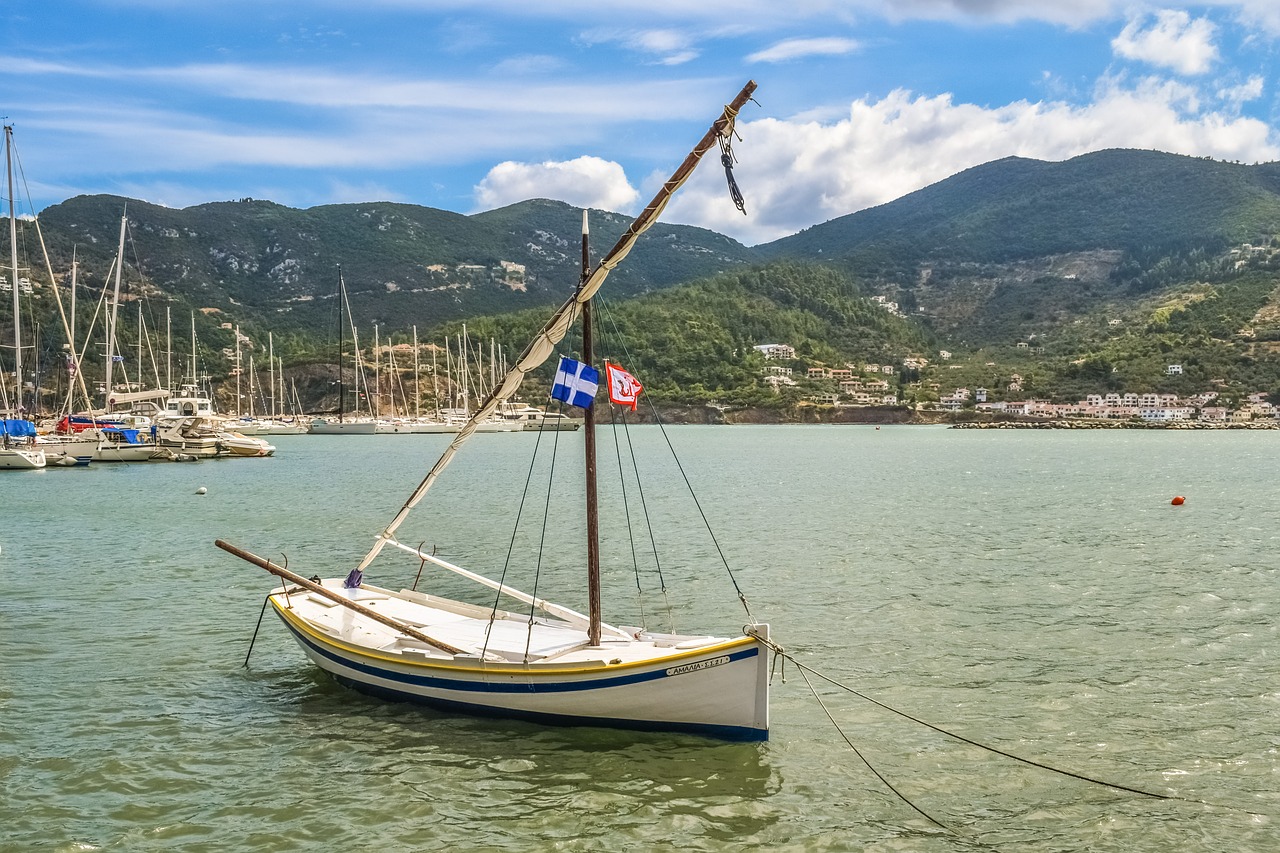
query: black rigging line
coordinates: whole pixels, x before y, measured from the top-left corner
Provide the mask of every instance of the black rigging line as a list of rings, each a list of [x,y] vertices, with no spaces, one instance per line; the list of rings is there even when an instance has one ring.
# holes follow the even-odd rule
[[[610,418],[615,446],[615,452],[617,460],[622,503],[633,563],[637,592],[637,605],[639,610],[640,626],[647,630],[647,618],[645,614],[643,598],[643,588],[641,582],[637,551],[632,523],[625,476],[623,468],[620,442],[618,436],[617,414],[613,406],[609,406]],[[626,420],[623,413],[622,421],[625,426]]]
[[[499,606],[503,589],[513,555],[515,543],[523,513],[524,506],[528,495],[542,437],[541,430],[539,430],[526,479],[513,524],[513,530],[499,582],[499,587],[495,594],[494,604],[490,616],[481,653],[482,659],[487,652],[487,646]],[[554,469],[554,457],[551,463]],[[544,533],[545,531],[545,516],[544,518]]]
[[[634,473],[636,479],[641,508],[643,512],[653,554],[654,561],[668,618],[669,628],[672,634],[677,633],[674,618],[674,611],[670,604],[669,591],[666,584],[651,517],[648,508],[638,467],[637,458],[632,441],[627,421],[623,419],[623,426]]]
[[[549,468],[546,497],[544,505],[543,521],[536,562],[534,582],[531,594],[529,617],[529,629],[526,636],[526,646],[524,658],[524,663],[528,664],[532,633],[534,623],[538,589],[545,547],[555,469],[555,462],[558,450],[559,430],[553,430],[552,460]]]
[[[808,666],[774,644],[774,651],[792,662],[803,673],[810,673],[828,683],[894,714],[952,738],[970,745],[1034,767],[1094,784],[1151,798],[1166,800],[1180,800],[1184,799],[1173,795],[1156,793],[1092,777],[1019,756],[950,731],[881,702]]]
[[[810,681],[804,667],[801,667],[801,674],[815,699],[842,738],[874,776],[900,799],[919,814],[937,826],[951,833],[952,829],[926,812],[914,803],[900,791],[882,774],[873,766],[836,722],[833,716]]]
[[[663,422],[652,402],[646,398],[646,402],[650,409],[686,486],[716,551],[747,614],[749,620],[754,623],[755,619],[751,613],[750,606],[722,549],[689,479],[681,463]],[[630,362],[631,356],[610,313],[604,313],[613,328],[622,350]]]

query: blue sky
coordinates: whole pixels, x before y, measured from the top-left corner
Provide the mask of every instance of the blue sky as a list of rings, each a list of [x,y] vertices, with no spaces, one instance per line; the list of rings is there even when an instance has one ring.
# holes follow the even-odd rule
[[[83,193],[113,193],[173,207],[251,196],[293,206],[390,200],[471,213],[541,196],[634,215],[748,78],[760,86],[740,120],[736,177],[747,199],[747,217],[729,203],[716,157],[704,165],[664,214],[664,221],[706,226],[752,246],[890,200],[974,165],[1011,155],[1056,160],[1115,146],[1154,149],[1251,163],[1280,159],[1280,97],[1274,72],[1280,40],[1280,3],[1246,0],[1189,6],[1088,0],[1050,3],[1039,0],[563,0],[334,0],[185,3],[168,0],[60,0],[6,4],[0,15],[0,113],[12,125],[23,172],[17,205],[25,214]]]

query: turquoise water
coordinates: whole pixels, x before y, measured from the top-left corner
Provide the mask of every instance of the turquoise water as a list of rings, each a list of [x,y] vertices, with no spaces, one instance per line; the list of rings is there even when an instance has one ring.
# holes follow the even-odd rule
[[[758,744],[470,719],[369,699],[342,689],[309,665],[275,620],[264,621],[247,668],[243,665],[270,577],[212,547],[219,536],[307,574],[344,574],[396,511],[449,438],[437,436],[279,437],[276,458],[5,472],[0,481],[5,514],[0,526],[0,850],[795,850],[1268,851],[1280,849],[1278,584],[1275,434],[1266,432],[970,431],[923,427],[733,427],[671,427],[667,431],[751,610],[798,659],[865,694],[965,736],[1065,769],[1181,799],[1153,800],[1031,768],[946,737],[820,682],[814,685],[846,736],[893,787],[952,831],[936,828],[894,795],[844,741],[793,666],[774,682],[772,739]],[[536,434],[477,435],[401,532],[451,560],[531,590],[542,525],[531,520],[512,530]],[[671,613],[645,560],[638,589],[629,543],[609,545],[606,618],[685,630],[734,631],[746,617],[706,532],[676,524],[700,514],[677,490],[683,475],[668,464],[641,468]],[[554,468],[551,513],[570,524],[546,535],[537,592],[579,608],[575,475],[566,456]],[[419,564],[393,555],[376,562],[369,578],[385,585],[411,585]],[[487,603],[491,595],[428,566],[420,587]],[[538,463],[526,509],[541,510],[549,466]],[[638,450],[662,448],[663,434],[649,426],[629,432]],[[607,535],[626,527],[620,505],[607,503],[601,525]],[[602,491],[609,484],[615,443],[602,434]],[[641,557],[654,549],[635,516]],[[581,441],[577,433],[558,436],[562,450]]]

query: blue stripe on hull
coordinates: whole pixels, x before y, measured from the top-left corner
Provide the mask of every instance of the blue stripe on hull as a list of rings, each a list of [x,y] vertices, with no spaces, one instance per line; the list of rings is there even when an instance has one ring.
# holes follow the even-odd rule
[[[385,700],[411,703],[445,711],[498,719],[515,719],[547,725],[564,726],[585,726],[656,732],[678,732],[702,735],[735,742],[755,742],[768,740],[768,731],[755,728],[679,722],[578,717],[495,707],[428,697],[365,683],[328,672],[340,684],[361,693]]]
[[[352,660],[317,644],[286,622],[298,641],[319,654],[348,668],[376,677],[411,685],[463,691],[493,693],[547,693],[589,690],[627,685],[668,677],[664,669],[614,677],[578,681],[544,682],[545,676],[539,676],[536,683],[526,682],[485,682],[435,676],[411,675]],[[729,663],[758,656],[760,650],[755,646],[728,654]]]
[[[411,703],[478,716],[520,719],[544,724],[566,726],[592,726],[647,731],[673,731],[700,734],[733,741],[762,741],[768,739],[768,731],[750,727],[680,722],[581,717],[499,707],[425,696],[405,690],[370,683],[329,672],[339,683],[363,693],[385,699]],[[408,685],[482,693],[551,693],[615,687],[669,677],[664,669],[624,676],[571,682],[531,683],[492,683],[427,676],[410,675],[354,661],[339,655],[316,643],[299,631],[282,616],[282,620],[300,644],[327,659],[363,674]],[[754,647],[729,654],[729,663],[758,656],[760,648]]]

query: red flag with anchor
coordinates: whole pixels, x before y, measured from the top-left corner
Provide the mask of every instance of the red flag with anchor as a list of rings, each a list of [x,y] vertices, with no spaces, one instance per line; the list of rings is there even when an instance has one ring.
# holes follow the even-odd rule
[[[627,371],[618,366],[606,361],[606,371],[609,397],[612,402],[621,405],[629,406],[632,411],[636,410],[639,393],[643,392],[643,387],[639,381]]]

